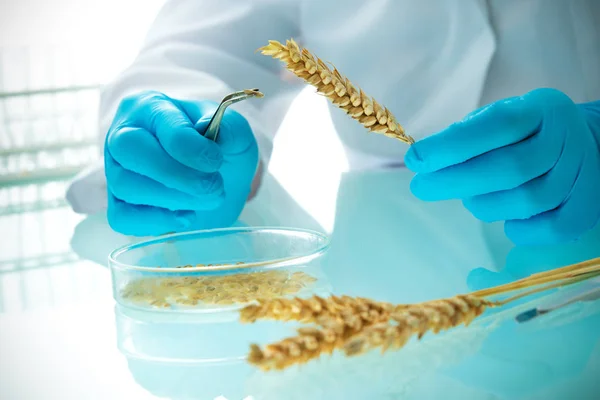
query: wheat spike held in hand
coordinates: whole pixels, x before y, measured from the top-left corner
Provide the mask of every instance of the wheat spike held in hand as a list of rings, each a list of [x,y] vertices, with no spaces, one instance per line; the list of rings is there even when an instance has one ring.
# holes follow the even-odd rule
[[[317,91],[327,97],[335,105],[343,110],[369,130],[376,133],[380,133],[408,144],[414,144],[414,139],[407,134],[390,111],[365,94],[362,89],[358,89],[334,67],[332,71],[320,58],[313,55],[306,49],[301,49],[293,39],[288,39],[285,45],[275,40],[270,40],[268,45],[258,49],[263,54],[280,60],[286,64],[286,68],[291,71],[297,76],[317,88]]]

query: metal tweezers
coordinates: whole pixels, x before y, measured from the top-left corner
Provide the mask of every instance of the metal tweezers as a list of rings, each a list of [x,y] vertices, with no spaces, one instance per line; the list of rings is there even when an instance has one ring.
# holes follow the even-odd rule
[[[232,93],[224,97],[218,107],[210,121],[204,135],[208,140],[216,141],[219,132],[220,124],[226,109],[230,105],[252,97],[261,98],[265,96],[259,90],[259,89],[248,89]]]

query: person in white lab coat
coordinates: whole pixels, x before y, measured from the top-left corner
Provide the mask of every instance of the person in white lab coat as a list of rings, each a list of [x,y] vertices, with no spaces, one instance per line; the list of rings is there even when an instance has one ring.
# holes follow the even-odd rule
[[[272,98],[298,88],[302,81],[286,79],[281,63],[254,52],[272,39],[283,41],[291,37],[318,55],[332,61],[341,72],[392,111],[416,142],[412,147],[379,135],[364,135],[364,128],[332,105],[331,115],[338,133],[347,150],[351,168],[376,168],[381,165],[403,163],[416,173],[410,187],[416,196],[427,201],[460,199],[474,216],[485,221],[505,221],[506,234],[517,244],[575,240],[600,221],[600,2],[593,0],[395,0],[349,1],[273,0],[171,0],[158,14],[134,63],[102,91],[100,132],[104,145],[104,166],[77,176],[66,194],[75,212],[90,213],[106,209],[109,223],[117,232],[141,236],[230,225],[237,219],[270,158],[273,127],[267,123],[281,117],[261,110],[262,101],[243,101],[225,115],[217,144],[201,136],[220,99],[230,92],[255,86]]]

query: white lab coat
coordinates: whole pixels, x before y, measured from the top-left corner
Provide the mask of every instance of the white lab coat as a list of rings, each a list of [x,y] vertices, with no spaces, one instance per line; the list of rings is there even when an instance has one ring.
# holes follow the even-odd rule
[[[299,79],[286,77],[282,63],[255,52],[270,39],[282,41],[292,37],[319,57],[331,62],[353,82],[392,111],[403,126],[417,140],[433,133],[464,116],[477,107],[502,98],[521,94],[539,87],[552,87],[563,91],[577,102],[600,100],[600,0],[225,0],[169,0],[159,13],[138,56],[130,67],[104,89],[101,101],[99,134],[102,141],[121,99],[127,94],[148,89],[157,90],[175,98],[220,100],[228,92],[258,86],[271,100],[303,86]],[[379,135],[366,135],[362,127],[332,105],[331,116],[341,140],[347,150],[351,169],[401,163],[407,146]],[[102,166],[98,165],[80,174],[69,187],[67,197],[76,212],[90,213],[99,211],[106,206],[105,184]],[[260,107],[268,103],[261,100],[239,103],[235,108],[249,120],[258,139],[263,162],[270,158],[272,138],[282,115]]]

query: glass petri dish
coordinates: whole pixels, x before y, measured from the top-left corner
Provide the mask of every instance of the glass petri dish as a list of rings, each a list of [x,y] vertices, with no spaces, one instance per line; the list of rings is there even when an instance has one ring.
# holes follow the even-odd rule
[[[190,313],[236,310],[258,299],[299,296],[329,295],[330,288],[321,266],[329,248],[329,237],[316,231],[275,227],[236,227],[171,234],[125,246],[115,250],[108,256],[113,288],[113,296],[119,305],[135,309]]]

